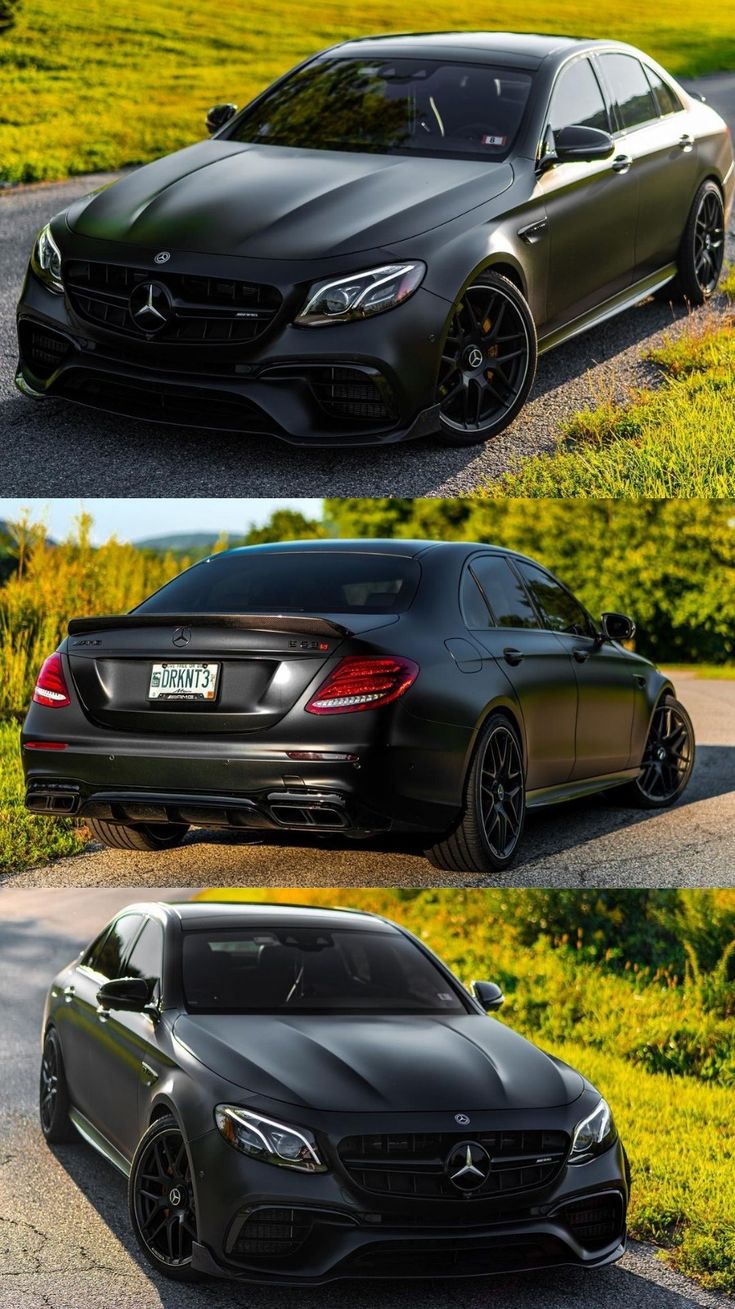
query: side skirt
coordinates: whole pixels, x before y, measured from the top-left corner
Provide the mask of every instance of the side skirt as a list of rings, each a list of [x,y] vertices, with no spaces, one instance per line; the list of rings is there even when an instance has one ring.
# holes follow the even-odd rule
[[[575,780],[559,785],[527,792],[526,804],[529,810],[567,801],[606,790],[636,779],[641,773],[639,766],[606,775],[602,775],[592,778]]]
[[[540,355],[597,325],[631,308],[668,283],[676,276],[677,266],[673,262],[652,275],[638,282],[596,308],[539,339],[538,351]]]
[[[130,1174],[131,1166],[129,1162],[79,1111],[70,1106],[69,1113],[69,1118],[84,1140],[96,1150],[127,1178]]]

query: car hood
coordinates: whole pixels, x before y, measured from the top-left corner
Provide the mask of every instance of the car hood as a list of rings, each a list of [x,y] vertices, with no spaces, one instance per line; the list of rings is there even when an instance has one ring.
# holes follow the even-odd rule
[[[72,204],[66,218],[72,230],[87,237],[177,252],[193,252],[272,259],[321,258],[373,249],[407,239],[434,228],[497,196],[510,186],[514,174],[508,163],[408,157],[284,148],[214,140],[197,144],[136,170],[113,185]]]
[[[180,1016],[173,1031],[195,1057],[219,1077],[256,1096],[313,1109],[352,1112],[454,1111],[552,1108],[573,1102],[585,1087],[581,1076],[546,1054],[500,1022],[481,1015],[448,1017],[400,1016],[248,1016],[224,1015]]]

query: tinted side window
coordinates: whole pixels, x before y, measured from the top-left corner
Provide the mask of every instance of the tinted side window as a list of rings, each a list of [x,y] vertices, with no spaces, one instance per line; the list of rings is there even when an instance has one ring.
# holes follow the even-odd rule
[[[85,958],[86,965],[109,980],[123,976],[123,964],[130,948],[140,928],[143,918],[141,914],[129,914],[122,917],[115,922],[108,932]]]
[[[629,129],[650,121],[658,117],[657,105],[642,66],[635,57],[622,54],[601,55],[601,64],[618,106],[622,126]]]
[[[607,111],[601,90],[589,61],[581,59],[568,66],[562,71],[553,93],[549,116],[550,125],[554,132],[571,125],[582,125],[610,131]]]
[[[126,977],[157,978],[156,996],[160,995],[160,982],[162,975],[163,951],[163,931],[161,925],[153,919],[148,918],[127,960],[123,962]]]
[[[489,603],[496,623],[499,627],[518,628],[538,628],[539,623],[530,600],[520,580],[505,557],[501,556],[481,556],[472,561],[471,567]]]
[[[649,82],[653,90],[659,112],[663,116],[679,112],[683,107],[678,97],[672,88],[652,69],[645,67],[645,71]]]
[[[521,562],[518,566],[537,605],[544,617],[546,628],[555,631],[579,635],[592,635],[589,619],[583,608],[570,592],[543,570],[535,566]]]
[[[460,603],[464,620],[468,628],[480,630],[486,629],[492,625],[492,620],[483,596],[473,575],[469,568],[465,568],[462,579],[460,598]]]

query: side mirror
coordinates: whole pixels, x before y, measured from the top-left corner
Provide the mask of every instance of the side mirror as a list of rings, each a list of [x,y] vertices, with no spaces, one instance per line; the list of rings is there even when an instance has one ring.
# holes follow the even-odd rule
[[[505,998],[501,989],[497,984],[487,981],[473,981],[472,988],[475,997],[482,1006],[486,1012],[497,1010],[503,1005]]]
[[[224,103],[216,105],[209,109],[205,120],[207,130],[210,135],[222,128],[237,112],[237,105],[230,103]]]
[[[614,150],[614,142],[609,133],[595,128],[579,125],[570,125],[554,133],[554,152],[558,163],[605,160],[611,156]]]
[[[97,992],[97,1001],[101,1008],[134,1012],[143,1012],[151,1005],[155,984],[154,979],[127,977],[105,982]]]
[[[631,640],[635,634],[636,628],[634,621],[625,614],[613,612],[604,612],[601,618],[601,623],[603,636],[620,643]]]

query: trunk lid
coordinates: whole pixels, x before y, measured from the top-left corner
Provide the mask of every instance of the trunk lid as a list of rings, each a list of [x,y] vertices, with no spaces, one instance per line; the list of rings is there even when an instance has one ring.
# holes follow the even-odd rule
[[[66,648],[72,679],[86,715],[102,726],[123,731],[178,735],[232,733],[267,730],[285,716],[350,635],[396,621],[393,616],[349,616],[349,628],[335,618],[301,615],[133,614],[71,620]],[[216,665],[216,688],[211,699],[150,699],[153,666],[182,665],[185,673],[167,672],[166,676],[184,679],[176,693],[197,694],[195,665]],[[196,689],[188,690],[187,679]]]

